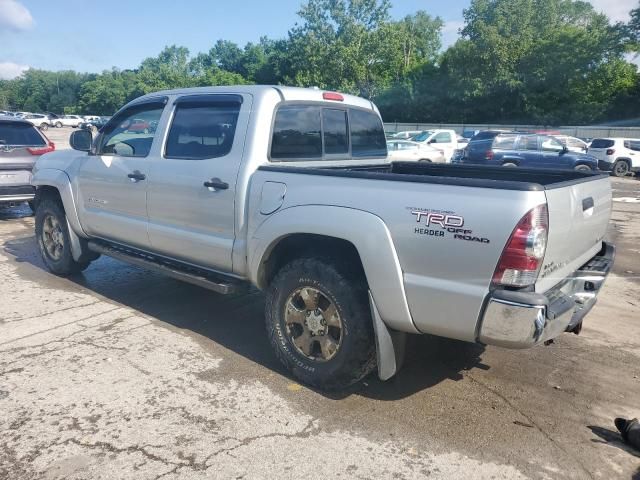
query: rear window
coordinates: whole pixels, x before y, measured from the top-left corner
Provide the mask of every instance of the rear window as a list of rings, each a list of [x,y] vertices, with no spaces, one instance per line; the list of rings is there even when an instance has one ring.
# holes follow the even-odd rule
[[[613,140],[605,139],[594,139],[591,144],[591,148],[609,148],[615,145]]]
[[[313,106],[283,106],[278,110],[275,121],[271,151],[271,156],[276,159],[315,158],[322,158],[321,121],[321,108]]]
[[[332,108],[313,105],[296,105],[283,105],[278,109],[274,123],[271,150],[271,159],[284,161],[300,159],[321,159],[326,156],[339,155],[347,158],[351,151],[351,157],[387,156],[387,146],[382,122],[377,114],[363,110]]]
[[[4,145],[21,146],[45,146],[46,142],[43,138],[37,131],[33,125],[29,124],[6,122],[0,122],[0,146]]]
[[[351,109],[350,113],[351,129],[352,154],[354,157],[377,156],[387,156],[386,142],[383,125],[379,116],[375,114],[364,111]]]

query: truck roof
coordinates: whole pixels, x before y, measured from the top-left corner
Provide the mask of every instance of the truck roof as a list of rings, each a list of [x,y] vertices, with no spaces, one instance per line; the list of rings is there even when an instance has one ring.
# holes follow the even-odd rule
[[[272,85],[239,85],[235,86],[216,86],[185,88],[166,90],[151,93],[138,98],[133,102],[161,95],[210,94],[221,93],[244,93],[259,97],[277,90],[283,101],[328,101],[323,98],[323,93],[328,91],[315,88],[307,88]],[[371,101],[357,96],[340,93],[344,100],[342,102],[336,101],[337,104],[341,103],[377,111],[377,109]]]

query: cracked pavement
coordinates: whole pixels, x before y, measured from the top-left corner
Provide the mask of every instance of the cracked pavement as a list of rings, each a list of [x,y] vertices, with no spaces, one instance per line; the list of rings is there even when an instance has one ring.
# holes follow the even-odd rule
[[[27,208],[0,211],[0,472],[0,479],[30,479],[371,478],[583,479],[640,478],[640,454],[622,445],[613,425],[614,416],[640,416],[640,351],[639,246],[638,204],[616,203],[609,236],[620,246],[616,268],[580,336],[564,335],[553,345],[525,351],[511,351],[429,337],[411,337],[405,368],[393,381],[383,383],[372,377],[348,392],[326,395],[298,385],[285,374],[271,353],[263,328],[263,299],[259,293],[225,297],[102,257],[82,275],[67,280],[55,277],[44,271],[33,238],[33,220]],[[615,180],[616,196],[638,195],[638,180]]]

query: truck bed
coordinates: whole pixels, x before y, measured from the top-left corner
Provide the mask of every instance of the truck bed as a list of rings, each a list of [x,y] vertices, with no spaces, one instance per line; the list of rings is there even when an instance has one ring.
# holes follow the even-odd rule
[[[340,177],[436,184],[525,191],[540,191],[564,187],[590,181],[597,177],[607,177],[607,174],[599,172],[580,172],[568,170],[551,170],[497,167],[406,162],[395,162],[385,165],[344,167],[296,167],[288,165],[277,165],[261,166],[259,170]]]

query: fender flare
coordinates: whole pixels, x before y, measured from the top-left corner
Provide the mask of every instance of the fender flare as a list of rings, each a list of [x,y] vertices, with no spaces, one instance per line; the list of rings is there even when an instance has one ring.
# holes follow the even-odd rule
[[[83,230],[78,217],[75,200],[73,194],[70,180],[66,172],[56,169],[45,168],[43,169],[38,169],[32,179],[32,183],[36,188],[46,186],[56,188],[59,193],[65,211],[71,244],[73,258],[78,261],[82,254],[82,250],[80,238],[89,238]]]
[[[260,284],[261,273],[264,263],[280,240],[295,234],[313,234],[345,240],[354,245],[361,259],[371,294],[381,318],[388,327],[398,331],[410,333],[420,333],[412,320],[404,287],[403,274],[391,235],[385,223],[377,216],[368,212],[344,207],[315,205],[289,207],[272,215],[259,226],[250,236],[247,260],[250,280],[261,289],[266,286]]]

